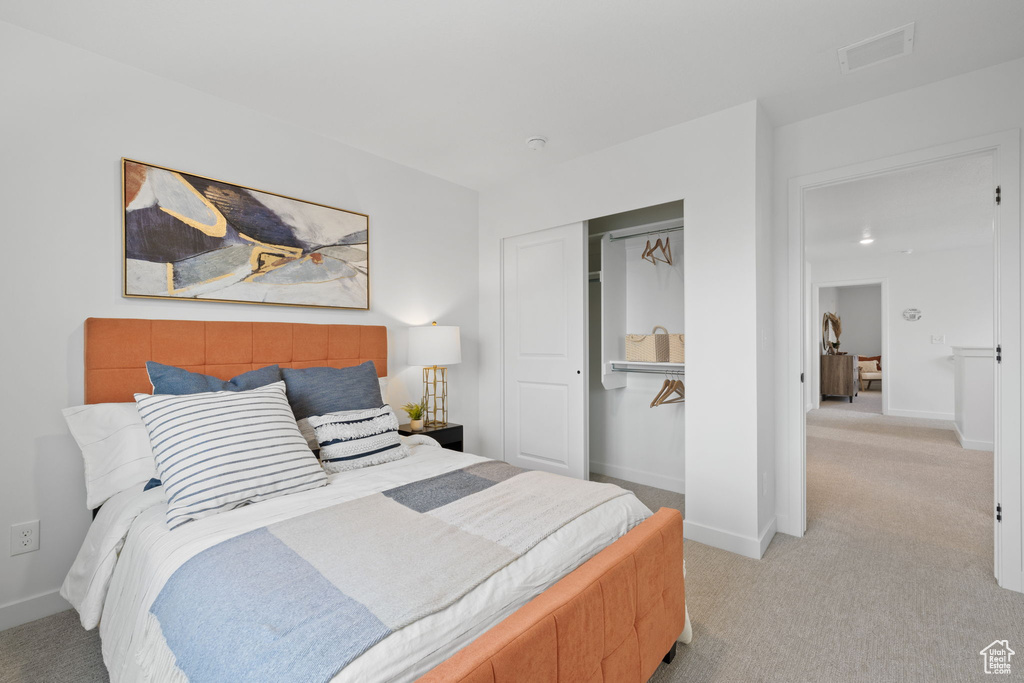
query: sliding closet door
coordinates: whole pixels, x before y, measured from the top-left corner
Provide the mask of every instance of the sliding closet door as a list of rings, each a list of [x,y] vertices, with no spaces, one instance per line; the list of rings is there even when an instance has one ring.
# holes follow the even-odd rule
[[[588,477],[586,396],[587,367],[586,234],[585,222],[503,239],[503,368],[504,458],[510,464],[582,478]]]

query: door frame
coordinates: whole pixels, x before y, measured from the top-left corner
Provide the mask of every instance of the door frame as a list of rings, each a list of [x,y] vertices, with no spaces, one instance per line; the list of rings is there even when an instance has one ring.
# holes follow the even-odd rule
[[[866,278],[868,279],[833,281],[824,281],[811,284],[812,292],[810,317],[808,321],[809,326],[813,333],[817,324],[817,335],[820,340],[821,332],[820,288],[838,287],[837,288],[877,284],[881,286],[881,346],[883,358],[891,358],[889,350],[889,319],[888,278]],[[807,353],[809,388],[812,389],[820,379],[820,370],[815,364],[812,358],[816,359],[818,354],[811,351],[811,339],[807,339]],[[883,371],[882,390],[882,415],[889,415],[888,397],[888,383],[885,379],[885,371]],[[820,392],[812,392],[811,408],[820,407]]]
[[[780,531],[802,537],[806,529],[806,439],[804,374],[807,370],[805,294],[807,290],[804,239],[804,195],[809,190],[958,157],[991,152],[995,184],[1002,187],[1002,203],[995,213],[996,304],[994,308],[996,343],[1002,345],[1003,361],[996,369],[996,427],[994,460],[995,500],[1003,505],[1002,522],[996,522],[994,509],[995,576],[1001,587],[1024,593],[1024,554],[1021,549],[1024,526],[1024,485],[1021,460],[1021,310],[1022,292],[1021,263],[1024,256],[1020,232],[1020,129],[1010,130],[791,178],[788,184],[788,253],[789,267],[786,298],[788,306],[785,340],[787,347],[786,403],[788,442],[780,455],[788,496],[778,504]]]

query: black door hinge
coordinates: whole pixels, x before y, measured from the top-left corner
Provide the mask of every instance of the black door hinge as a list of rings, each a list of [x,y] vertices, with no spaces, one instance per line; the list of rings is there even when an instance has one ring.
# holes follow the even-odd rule
[[[1001,186],[997,186],[996,190],[995,191],[995,202],[997,206],[1001,205]]]
[[[1002,521],[1002,516],[1001,512],[1002,512],[1001,504],[997,504],[996,509],[996,519],[997,523]]]
[[[1002,351],[1001,349],[1001,345],[997,345],[996,350],[996,362],[1000,364],[1002,359],[1001,355]]]
[[[805,374],[802,372],[800,375],[800,382],[803,383],[805,382]]]

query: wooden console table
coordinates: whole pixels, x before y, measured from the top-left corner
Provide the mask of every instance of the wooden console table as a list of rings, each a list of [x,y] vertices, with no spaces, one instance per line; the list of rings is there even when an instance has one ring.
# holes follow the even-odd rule
[[[849,354],[845,355],[820,355],[820,393],[822,397],[829,396],[847,396],[851,404],[859,389],[858,376],[857,355]]]

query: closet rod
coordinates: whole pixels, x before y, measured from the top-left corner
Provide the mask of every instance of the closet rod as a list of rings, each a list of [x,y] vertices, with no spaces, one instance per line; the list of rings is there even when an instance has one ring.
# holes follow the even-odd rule
[[[681,363],[662,363],[627,361],[610,361],[612,371],[621,372],[635,372],[668,375],[685,375],[685,364]]]
[[[674,227],[658,228],[651,229],[650,226],[643,226],[649,229],[638,230],[634,232],[630,230],[617,231],[616,233],[611,233],[609,237],[610,241],[616,241],[644,235],[661,234],[684,230],[684,225],[678,225]]]
[[[670,371],[655,369],[647,369],[639,368],[621,367],[613,366],[613,370],[616,372],[626,372],[643,373],[665,375],[684,375],[686,371],[674,370],[668,370]]]

